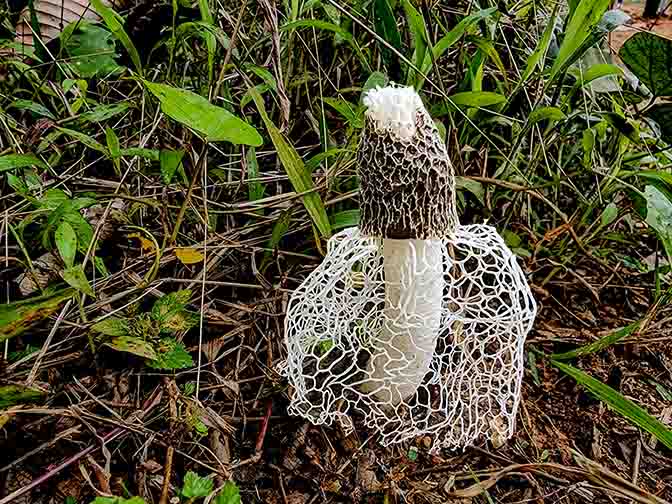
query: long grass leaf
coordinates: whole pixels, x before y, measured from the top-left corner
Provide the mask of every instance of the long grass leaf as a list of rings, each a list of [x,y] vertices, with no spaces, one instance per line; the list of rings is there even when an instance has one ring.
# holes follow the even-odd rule
[[[644,409],[625,397],[614,389],[578,369],[555,360],[551,360],[552,364],[571,377],[609,407],[642,429],[652,434],[667,447],[672,449],[672,431],[660,421],[652,416]]]
[[[310,171],[306,167],[303,161],[296,151],[289,143],[267,114],[262,96],[254,89],[250,87],[249,92],[258,109],[267,130],[276,149],[281,162],[295,190],[299,193],[308,193],[301,196],[306,209],[323,237],[327,238],[331,236],[331,226],[323,203],[319,194],[313,191],[314,187]]]
[[[122,44],[128,53],[138,73],[142,76],[143,72],[142,65],[138,51],[123,27],[123,22],[121,17],[111,8],[107,6],[100,0],[91,0],[91,3],[96,11],[102,18],[108,28],[113,34]]]
[[[577,51],[581,48],[587,49],[583,43],[592,35],[593,31],[610,5],[610,0],[581,0],[568,23],[565,33],[564,39],[560,47],[558,55],[551,69],[548,83],[552,82],[575,58]]]
[[[551,359],[558,360],[567,360],[582,356],[588,355],[602,350],[607,348],[633,333],[640,325],[640,322],[638,321],[614,332],[607,335],[592,343],[567,352],[549,355]]]

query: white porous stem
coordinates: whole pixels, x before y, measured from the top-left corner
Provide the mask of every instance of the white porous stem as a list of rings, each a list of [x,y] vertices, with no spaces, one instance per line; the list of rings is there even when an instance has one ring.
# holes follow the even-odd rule
[[[384,238],[382,243],[385,280],[385,320],[379,340],[374,343],[373,357],[367,366],[371,380],[364,388],[375,395],[382,402],[396,405],[414,395],[427,373],[435,351],[440,323],[444,286],[443,259],[443,245],[441,240],[395,239]],[[377,133],[395,136],[404,141],[412,142],[415,134],[417,113],[423,106],[421,99],[412,88],[387,87],[370,91],[364,99],[368,117],[373,120]]]

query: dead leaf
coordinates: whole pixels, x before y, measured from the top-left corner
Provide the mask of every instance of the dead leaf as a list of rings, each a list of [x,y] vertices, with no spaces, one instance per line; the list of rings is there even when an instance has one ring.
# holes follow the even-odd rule
[[[174,251],[176,256],[184,265],[199,263],[204,260],[204,256],[201,251],[193,248],[179,248]]]
[[[146,238],[138,233],[132,233],[127,237],[132,238],[136,238],[140,241],[140,245],[143,252],[153,252],[155,249],[154,242]]]
[[[35,0],[33,4],[39,25],[42,42],[46,43],[59,36],[63,29],[71,23],[83,19],[100,22],[100,18],[88,0]],[[16,26],[16,36],[15,41],[20,44],[31,48],[35,46],[33,31],[31,27],[29,7],[25,7],[22,12]],[[113,2],[106,0],[101,1],[108,6],[120,5],[127,3],[121,1]]]

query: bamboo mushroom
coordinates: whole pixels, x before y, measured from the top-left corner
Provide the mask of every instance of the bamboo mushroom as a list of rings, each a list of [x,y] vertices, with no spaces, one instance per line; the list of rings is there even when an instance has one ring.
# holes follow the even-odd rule
[[[358,151],[361,219],[360,227],[347,229],[330,238],[326,258],[291,295],[284,324],[288,354],[284,371],[294,389],[290,411],[321,425],[338,420],[351,427],[350,413],[363,417],[364,424],[382,433],[384,444],[399,442],[421,434],[433,434],[433,449],[465,446],[482,437],[501,443],[513,434],[523,371],[523,343],[536,314],[536,305],[517,261],[494,228],[484,225],[460,226],[456,214],[454,177],[448,155],[435,126],[413,88],[389,87],[368,92],[366,125]]]
[[[364,99],[367,109],[368,127],[359,150],[360,158],[362,233],[382,238],[384,276],[386,287],[384,324],[368,368],[371,381],[364,385],[364,390],[375,391],[379,400],[395,405],[414,394],[428,371],[435,350],[441,318],[444,286],[443,253],[445,248],[441,239],[453,233],[456,223],[452,168],[435,126],[425,110],[419,97],[412,88],[388,87],[370,91]]]

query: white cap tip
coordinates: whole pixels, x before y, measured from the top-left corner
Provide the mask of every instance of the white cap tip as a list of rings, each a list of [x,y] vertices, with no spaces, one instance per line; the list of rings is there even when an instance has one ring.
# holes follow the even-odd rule
[[[412,87],[400,87],[391,85],[383,88],[377,87],[367,92],[363,100],[364,104],[367,108],[366,115],[375,122],[378,130],[391,132],[402,139],[409,139],[416,133],[416,112],[423,109],[423,105],[419,96]]]

